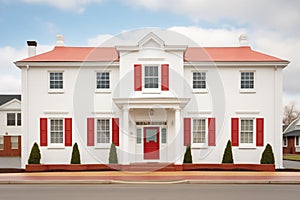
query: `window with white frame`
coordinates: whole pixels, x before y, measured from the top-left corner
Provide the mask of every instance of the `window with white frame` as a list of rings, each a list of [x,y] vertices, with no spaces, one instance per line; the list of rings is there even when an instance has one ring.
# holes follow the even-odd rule
[[[96,77],[97,81],[96,79],[96,88],[99,89],[110,89],[110,73],[108,72],[97,72]]]
[[[21,113],[7,113],[7,126],[21,126]]]
[[[206,120],[204,119],[193,119],[193,143],[197,143],[202,144],[206,143]]]
[[[254,81],[254,72],[241,72],[241,89],[254,89],[255,84]]]
[[[287,145],[288,143],[287,137],[283,137],[283,146],[285,147],[289,146]]]
[[[50,72],[49,76],[50,80],[49,88],[53,90],[57,90],[58,88],[58,90],[63,89],[63,72]]]
[[[252,119],[241,119],[240,136],[240,143],[243,144],[254,144],[254,120]]]
[[[109,124],[110,120],[108,119],[98,119],[97,122],[97,143],[100,144],[109,144],[110,142],[110,126]]]
[[[206,72],[193,72],[193,89],[206,89]]]
[[[63,144],[63,131],[64,133],[63,126],[63,119],[50,119],[50,143],[53,144]]]
[[[0,136],[0,150],[4,150],[4,136]]]
[[[167,142],[167,129],[165,128],[161,128],[161,142],[162,144],[166,144]]]
[[[19,141],[18,136],[11,136],[10,140],[11,138],[11,149],[18,149],[18,143]]]
[[[136,141],[137,144],[141,144],[142,142],[142,129],[141,128],[137,128],[136,132],[137,130],[137,135],[136,138],[137,136]]]
[[[300,136],[295,136],[295,146],[298,147],[300,146],[299,143],[300,145]]]
[[[147,66],[145,66],[144,75],[144,85],[145,89],[158,89],[159,87],[159,67],[155,65]]]

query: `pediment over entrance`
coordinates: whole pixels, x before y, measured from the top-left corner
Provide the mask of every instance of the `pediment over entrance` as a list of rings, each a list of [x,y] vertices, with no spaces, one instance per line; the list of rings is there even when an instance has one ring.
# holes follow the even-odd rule
[[[145,48],[160,48],[160,49],[164,48],[165,45],[163,40],[157,36],[157,35],[152,32],[149,33],[149,34],[145,36],[142,40],[140,40],[138,44],[140,49]]]

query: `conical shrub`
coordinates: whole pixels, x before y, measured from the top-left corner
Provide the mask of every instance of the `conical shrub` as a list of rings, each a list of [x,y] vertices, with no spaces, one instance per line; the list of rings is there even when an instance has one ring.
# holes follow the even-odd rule
[[[110,148],[109,157],[109,164],[118,164],[118,159],[116,149],[116,147],[114,143],[112,143]]]
[[[189,144],[186,148],[186,153],[185,151],[183,163],[193,163],[192,158],[191,149]]]
[[[262,156],[260,162],[262,164],[274,164],[275,162],[274,156],[273,152],[272,147],[270,144],[266,144],[268,145],[266,146],[264,152],[263,150]]]
[[[41,156],[39,148],[37,143],[34,143],[33,147],[32,147],[28,161],[28,164],[40,164]]]
[[[223,163],[228,163],[226,164],[234,163],[233,158],[232,149],[231,142],[232,141],[228,140],[227,145],[224,151],[222,162]]]
[[[71,164],[81,164],[80,154],[77,143],[76,142],[73,146],[71,161]]]

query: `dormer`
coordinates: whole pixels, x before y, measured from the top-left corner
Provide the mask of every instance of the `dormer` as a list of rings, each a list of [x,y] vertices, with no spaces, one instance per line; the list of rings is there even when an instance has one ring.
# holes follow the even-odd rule
[[[155,34],[152,32],[151,32],[142,39],[138,42],[138,45],[139,49],[153,48],[157,48],[162,49],[165,47],[164,41]]]

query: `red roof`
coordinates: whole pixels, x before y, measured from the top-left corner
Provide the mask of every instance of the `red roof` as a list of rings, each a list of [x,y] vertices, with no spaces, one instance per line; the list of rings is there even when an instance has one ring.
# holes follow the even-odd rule
[[[258,52],[254,51],[249,47],[203,47],[205,48],[197,47],[191,47],[186,50],[184,59],[188,62],[204,62],[208,61],[221,62],[245,62],[249,61],[254,62],[279,62],[286,61],[281,59]],[[59,61],[61,62],[76,61],[80,62],[85,61],[107,61],[105,62],[119,61],[118,51],[113,47],[55,47],[53,50],[42,54],[31,57],[21,60],[21,62],[44,62],[42,61],[48,62]]]
[[[249,61],[256,62],[275,62],[286,61],[281,59],[271,56],[255,51],[253,51],[250,47],[246,46],[248,47],[206,47],[202,48],[200,47],[196,47],[188,48],[185,53],[185,61],[194,62],[203,62],[207,61],[222,62],[228,62],[232,61],[239,62],[245,62]]]
[[[61,61],[61,62],[70,61],[76,62],[77,61],[110,61],[117,61],[119,60],[118,53],[115,48],[111,47],[58,47],[56,46],[53,50],[48,52],[31,57],[21,60],[23,62],[27,62],[46,61],[50,62]]]

